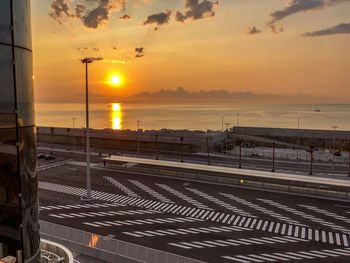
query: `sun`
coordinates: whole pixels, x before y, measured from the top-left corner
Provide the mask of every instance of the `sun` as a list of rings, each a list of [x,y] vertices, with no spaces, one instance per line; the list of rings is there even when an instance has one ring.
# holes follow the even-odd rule
[[[123,81],[121,76],[119,75],[112,75],[110,81],[111,84],[117,86],[121,85]]]

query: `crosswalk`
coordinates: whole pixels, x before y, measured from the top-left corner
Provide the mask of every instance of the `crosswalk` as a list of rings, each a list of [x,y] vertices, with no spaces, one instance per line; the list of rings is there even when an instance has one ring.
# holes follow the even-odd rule
[[[114,216],[118,215],[122,216],[127,215],[137,215],[152,214],[156,214],[163,213],[159,211],[147,210],[127,210],[125,211],[111,211],[95,212],[91,212],[71,213],[49,214],[49,216],[62,219],[65,218],[75,218],[94,217],[99,217]]]
[[[162,184],[156,184],[157,186],[170,193],[184,200],[188,203],[199,208],[206,209],[212,209],[207,206],[196,200],[186,195],[181,192],[166,185]]]
[[[350,235],[345,233],[315,229],[303,226],[285,223],[276,222],[252,217],[209,210],[169,203],[161,202],[154,200],[141,199],[132,197],[97,191],[92,191],[92,196],[97,200],[117,203],[146,209],[150,209],[167,213],[188,217],[196,218],[228,225],[248,228],[271,233],[300,238],[330,244],[335,244],[341,246],[349,247]],[[86,195],[86,190],[82,188],[44,182],[39,182],[39,188],[56,192],[70,194],[80,196]]]
[[[322,214],[333,218],[347,223],[350,224],[350,219],[346,217],[342,216],[339,215],[329,211],[322,209],[319,208],[314,206],[306,205],[301,205],[299,204],[300,207],[303,207],[315,212],[320,213]]]
[[[115,179],[111,177],[104,176],[104,180],[105,179],[111,183],[115,186],[121,191],[124,193],[129,196],[134,197],[140,198],[140,196],[135,193],[131,190],[123,185],[123,184],[119,182]]]
[[[258,200],[286,211],[302,217],[309,220],[319,224],[330,228],[338,231],[345,232],[349,232],[349,230],[344,227],[336,225],[336,224],[329,222],[326,221],[320,218],[307,214],[303,212],[287,206],[271,200],[258,198]]]
[[[136,180],[129,180],[129,182],[130,182],[138,187],[155,198],[163,202],[172,203],[174,203],[173,202],[159,193],[147,186],[140,182]]]
[[[191,188],[185,188],[188,190],[206,199],[231,211],[245,216],[253,216],[253,215],[227,203],[219,199],[201,191],[197,189]]]
[[[198,222],[203,221],[203,220],[186,217],[178,217],[176,218],[164,218],[146,219],[132,220],[128,220],[120,221],[122,220],[112,221],[108,221],[98,222],[100,221],[92,222],[83,222],[83,224],[95,227],[106,227],[123,226],[144,225],[165,224],[170,224],[189,223]]]
[[[279,220],[294,224],[300,224],[301,226],[300,222],[293,220],[290,218],[282,215],[271,210],[270,210],[246,200],[243,199],[233,195],[232,194],[220,193],[222,195],[232,200],[247,206],[256,210],[260,212],[262,212],[270,216],[278,219]]]
[[[121,207],[125,206],[124,204],[108,203],[100,203],[96,204],[83,204],[65,205],[58,205],[44,206],[40,206],[39,209],[40,211],[45,210],[53,210],[72,209],[81,209],[98,208],[117,207]]]
[[[163,236],[170,235],[168,236],[181,235],[195,234],[212,233],[233,232],[236,231],[248,231],[252,229],[246,229],[241,227],[229,226],[222,226],[220,227],[209,227],[185,228],[169,229],[161,230],[143,231],[123,232],[123,235],[124,234],[136,237],[148,237],[159,236]]]
[[[168,245],[179,247],[185,249],[193,249],[200,248],[198,249],[206,248],[227,247],[231,246],[252,245],[272,244],[281,243],[285,244],[288,243],[304,242],[308,242],[308,240],[290,237],[262,237],[258,238],[250,238],[232,239],[216,240],[198,241],[186,242],[172,243],[168,243]]]
[[[251,254],[246,255],[224,256],[221,257],[232,262],[244,263],[261,262],[272,262],[291,261],[295,261],[299,260],[302,261],[314,259],[321,259],[343,257],[350,257],[350,251],[348,247],[343,249],[330,249],[306,251],[289,252],[277,253]],[[340,262],[349,262],[350,258],[345,261]]]

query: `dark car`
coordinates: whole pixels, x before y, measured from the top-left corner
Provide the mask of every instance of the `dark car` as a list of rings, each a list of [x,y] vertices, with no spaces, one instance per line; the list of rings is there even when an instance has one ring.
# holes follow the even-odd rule
[[[41,154],[43,153],[37,155],[37,159],[44,159],[45,158],[45,154]]]
[[[51,160],[55,159],[55,156],[51,155],[45,155],[44,159],[47,160]]]

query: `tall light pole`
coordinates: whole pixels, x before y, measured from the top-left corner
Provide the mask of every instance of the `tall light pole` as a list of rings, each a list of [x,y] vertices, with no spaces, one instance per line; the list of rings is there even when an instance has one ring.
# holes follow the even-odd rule
[[[224,116],[222,116],[222,126],[221,124],[222,128],[222,133],[224,130]]]
[[[139,138],[140,124],[141,120],[137,120],[137,150],[139,155],[140,151],[140,147]]]
[[[73,124],[72,126],[73,130],[75,128],[75,124],[76,118],[74,116],[72,119]]]
[[[297,121],[298,121],[297,124],[298,131],[297,132],[297,151],[296,158],[298,162],[299,159],[299,148],[298,150],[299,146],[299,137],[300,123],[300,118],[298,118]]]
[[[226,125],[226,153],[228,150],[228,139],[229,127],[230,123],[225,123]]]
[[[335,137],[336,129],[339,127],[335,126],[332,126],[333,130],[333,146],[332,161],[332,174],[334,177],[334,167],[335,151]]]
[[[99,58],[87,57],[82,59],[81,58],[81,62],[86,65],[85,66],[85,80],[86,106],[86,177],[87,191],[86,196],[82,196],[81,199],[84,202],[90,203],[93,200],[91,194],[91,184],[90,163],[90,148],[89,119],[89,97],[88,68],[88,64],[90,64],[94,62],[94,61],[103,60],[103,58]]]

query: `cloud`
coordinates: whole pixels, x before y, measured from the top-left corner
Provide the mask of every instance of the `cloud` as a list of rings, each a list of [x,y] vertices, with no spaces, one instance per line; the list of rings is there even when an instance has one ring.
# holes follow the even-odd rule
[[[87,12],[82,18],[83,23],[86,27],[96,29],[109,19],[111,12],[118,10],[125,10],[125,4],[126,6],[125,0],[90,0],[87,2],[96,2],[98,3],[97,7],[94,8],[88,11]]]
[[[286,8],[272,12],[270,15],[272,19],[268,24],[272,24],[287,17],[301,12],[305,12],[310,10],[314,10],[321,9],[344,2],[349,2],[350,0],[290,0],[289,4]]]
[[[178,22],[184,22],[188,19],[196,20],[215,16],[214,8],[217,4],[218,6],[218,0],[217,2],[207,1],[209,0],[204,0],[200,2],[200,0],[185,0],[185,5],[186,9],[185,13],[181,13],[180,11],[177,11],[175,18]]]
[[[118,11],[125,12],[126,6],[126,0],[82,0],[77,4],[75,4],[74,8],[75,14],[73,15],[70,10],[69,0],[52,0],[51,7],[53,12],[49,14],[52,18],[56,20],[62,24],[64,18],[68,17],[80,19],[86,27],[95,29],[97,28],[109,20],[110,17],[113,12]]]
[[[145,56],[144,55],[144,48],[142,47],[139,47],[135,48],[136,55],[134,56],[138,58]]]
[[[120,15],[119,19],[126,20],[130,19],[132,18],[128,15],[126,14],[121,16]]]
[[[108,59],[103,59],[102,63],[103,61],[104,63],[119,64],[127,64],[130,63],[126,60],[122,60]]]
[[[303,34],[302,36],[309,37],[313,37],[329,35],[340,34],[350,34],[350,23],[342,23],[330,28],[324,29],[318,31],[308,32]]]
[[[262,32],[262,31],[256,28],[256,26],[252,26],[254,27],[250,27],[249,26],[248,31],[247,33],[250,35],[258,34]]]
[[[272,33],[276,33],[275,34],[284,32],[284,30],[281,26],[278,30],[277,27],[274,25],[272,24],[269,26]]]
[[[85,12],[86,8],[85,6],[81,4],[77,4],[75,8],[75,15],[77,18],[81,18],[83,13]]]
[[[53,0],[50,7],[52,10],[52,12],[48,14],[52,17],[52,18],[62,24],[64,19],[68,17],[72,17],[75,16],[71,14],[70,11],[70,7],[67,0]]]
[[[148,16],[147,20],[143,23],[144,25],[151,24],[156,24],[158,26],[165,24],[167,24],[169,22],[172,11],[170,10],[165,10],[167,11],[155,14]]]

